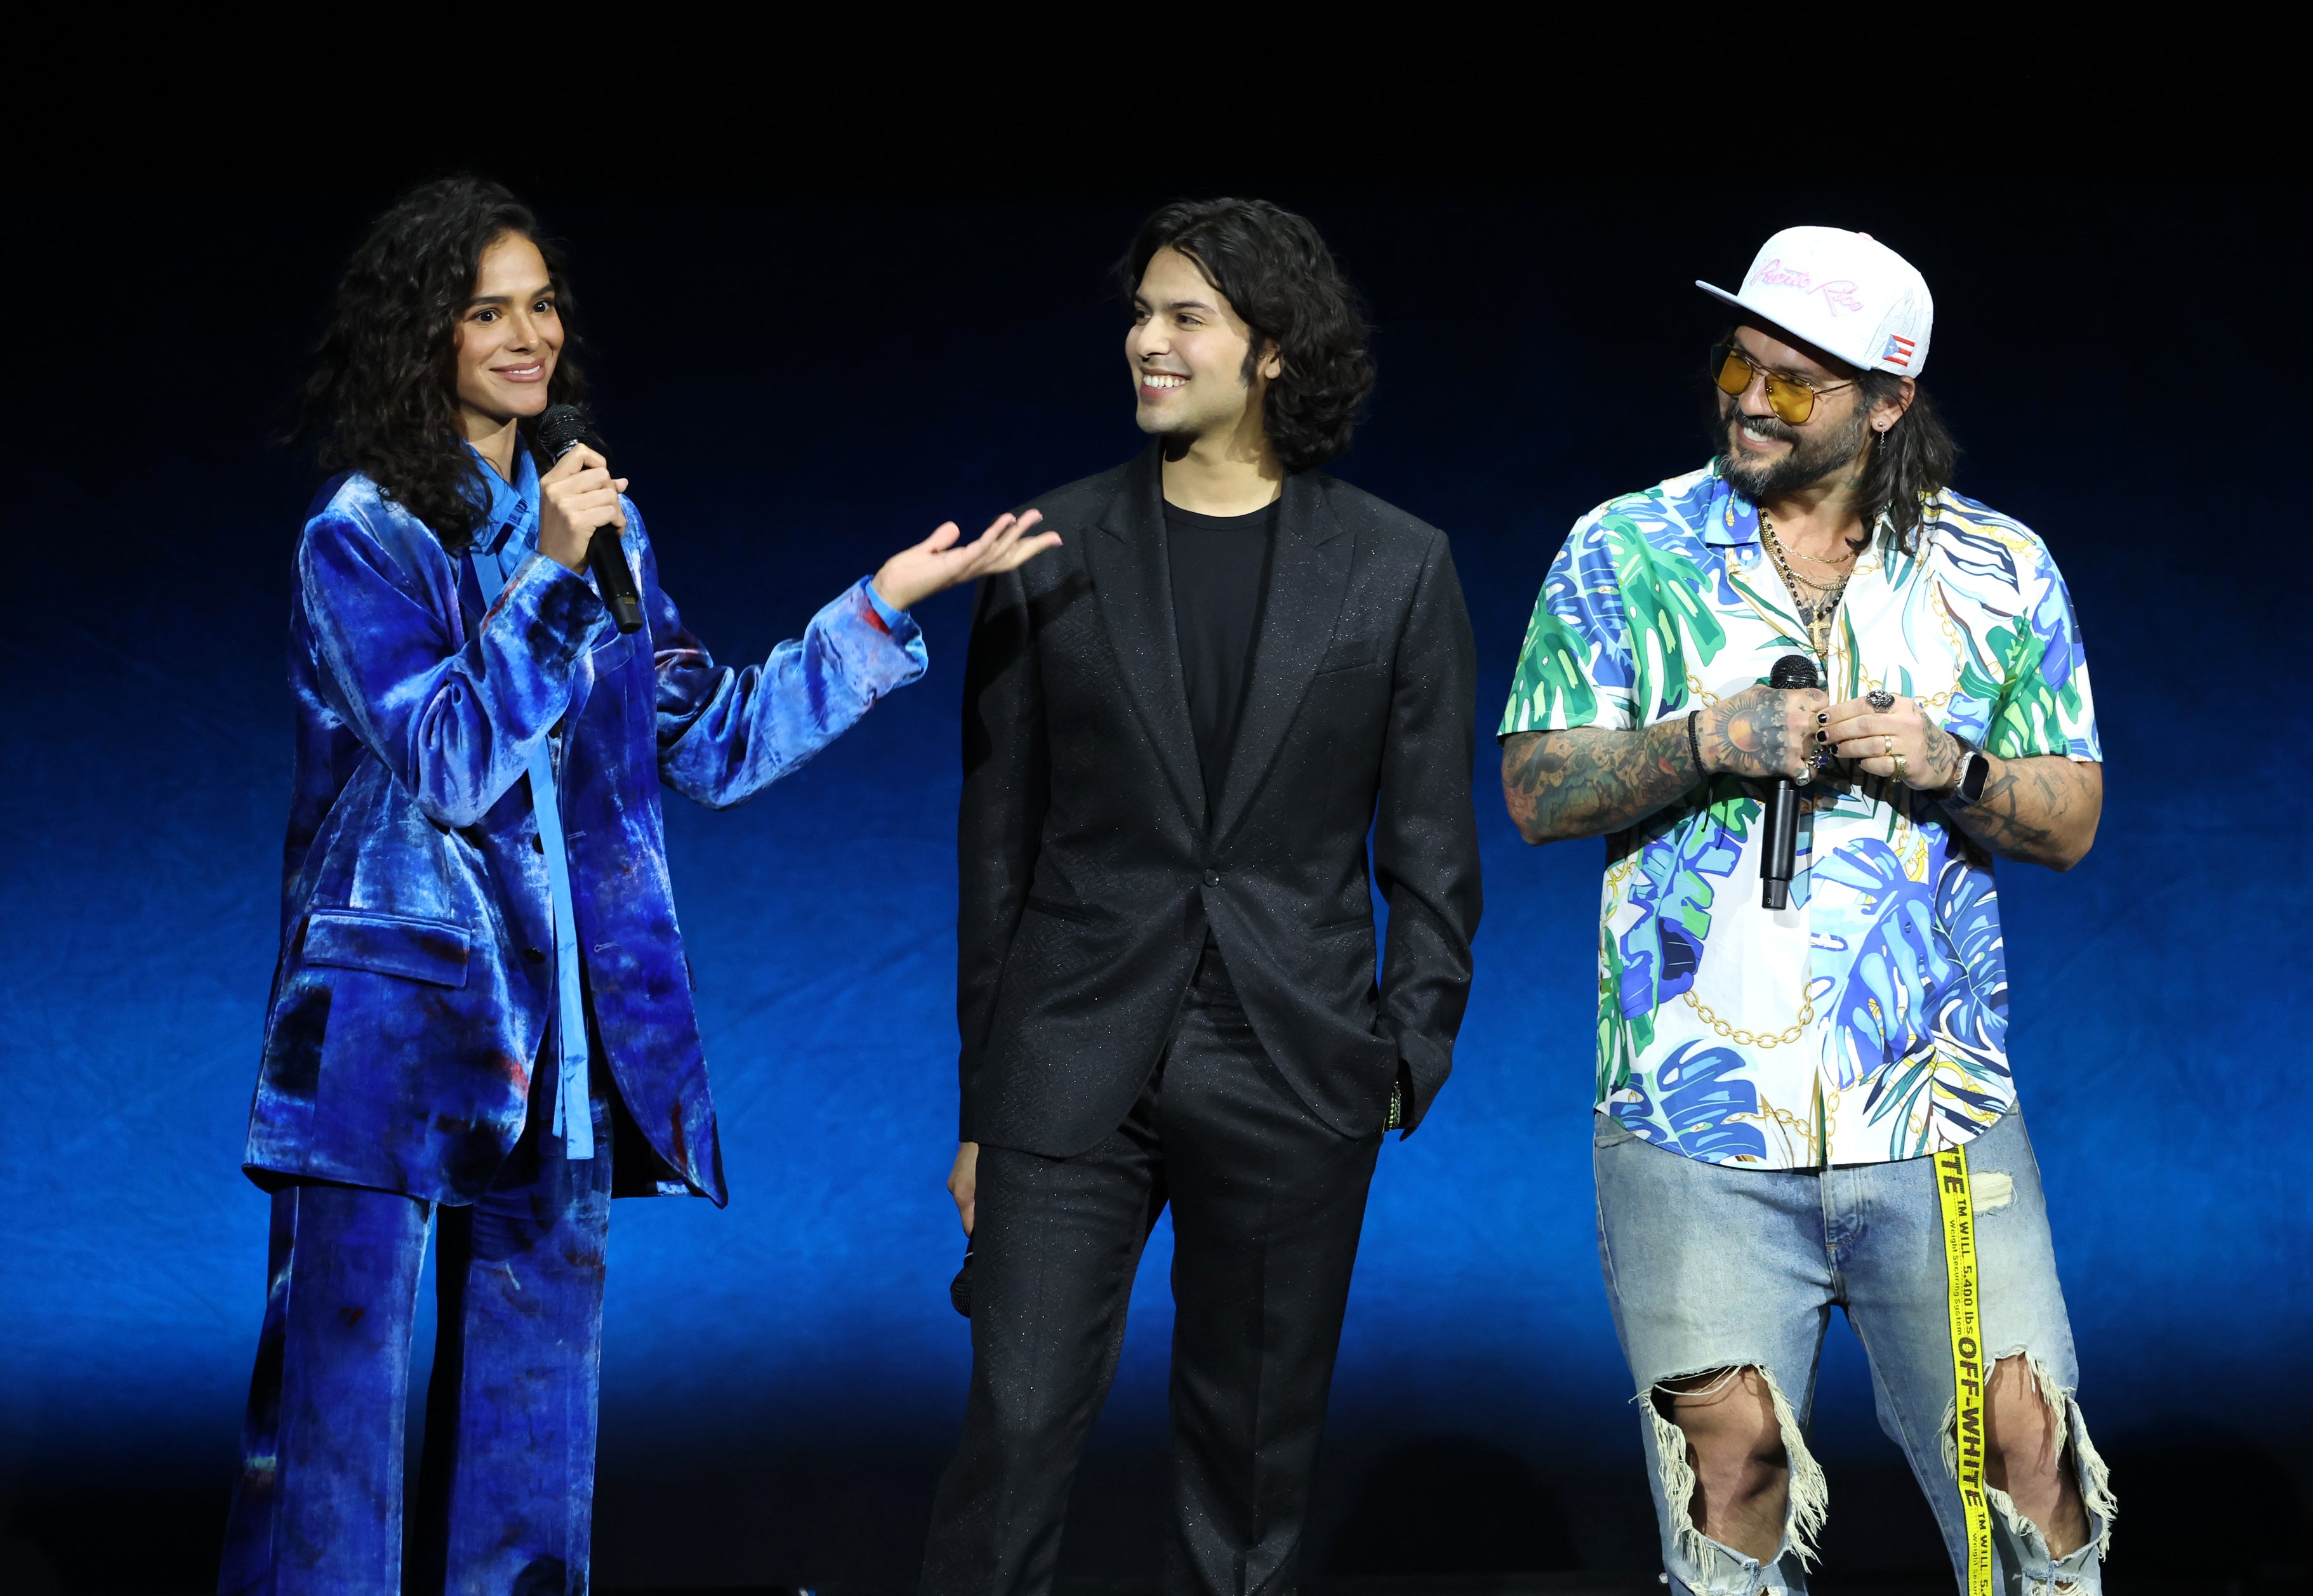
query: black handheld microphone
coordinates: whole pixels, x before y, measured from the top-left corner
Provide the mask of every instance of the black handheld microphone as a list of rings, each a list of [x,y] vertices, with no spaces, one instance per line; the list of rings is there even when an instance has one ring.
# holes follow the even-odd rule
[[[1765,803],[1765,852],[1762,865],[1763,907],[1778,911],[1787,907],[1790,882],[1795,872],[1799,806],[1794,784],[1787,778],[1777,778],[1772,788]],[[1818,684],[1816,664],[1805,655],[1789,654],[1778,660],[1772,670],[1770,686],[1787,690],[1815,688]]]
[[[639,596],[624,555],[618,528],[607,524],[594,531],[589,543],[588,562],[601,597],[609,608],[620,634],[630,634],[641,629],[643,618]],[[550,406],[536,424],[537,441],[551,460],[558,460],[583,443],[607,457],[607,452],[593,432],[591,421],[584,408],[572,403]]]
[[[966,1252],[962,1266],[950,1285],[950,1303],[959,1314],[968,1319],[972,1317],[972,1287],[974,1250],[968,1239]]]

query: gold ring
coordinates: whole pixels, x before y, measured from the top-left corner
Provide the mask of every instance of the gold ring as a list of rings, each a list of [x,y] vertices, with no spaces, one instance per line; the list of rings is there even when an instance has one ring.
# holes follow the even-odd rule
[[[1893,756],[1895,767],[1893,776],[1899,780],[1907,780],[1907,763],[1904,755],[1898,753]]]
[[[1896,758],[1895,742],[1892,736],[1883,736],[1884,756],[1892,759]]]

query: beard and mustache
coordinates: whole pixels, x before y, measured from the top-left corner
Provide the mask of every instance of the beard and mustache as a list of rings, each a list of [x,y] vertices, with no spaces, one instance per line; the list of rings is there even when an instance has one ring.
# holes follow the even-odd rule
[[[1802,431],[1772,415],[1751,417],[1741,414],[1738,401],[1723,394],[1718,400],[1722,478],[1755,502],[1809,487],[1859,465],[1867,425],[1863,406],[1854,407],[1842,425],[1816,431]],[[1781,459],[1763,461],[1746,459],[1736,452],[1735,433],[1741,428],[1755,437],[1782,440],[1792,446]]]

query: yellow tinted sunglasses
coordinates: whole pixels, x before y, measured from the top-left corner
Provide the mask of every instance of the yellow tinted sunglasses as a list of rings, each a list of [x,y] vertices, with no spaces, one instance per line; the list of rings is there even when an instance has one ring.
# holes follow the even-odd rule
[[[1800,380],[1768,371],[1755,363],[1739,346],[1730,342],[1716,346],[1711,354],[1717,387],[1728,395],[1738,398],[1746,392],[1755,378],[1763,379],[1768,407],[1776,417],[1792,425],[1804,425],[1810,417],[1818,396],[1854,385],[1851,381],[1817,388]]]

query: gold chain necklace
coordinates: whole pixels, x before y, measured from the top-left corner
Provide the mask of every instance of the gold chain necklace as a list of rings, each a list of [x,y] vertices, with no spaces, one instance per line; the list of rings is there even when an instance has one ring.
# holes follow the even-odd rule
[[[1836,568],[1853,561],[1857,555],[1851,548],[1844,557],[1836,560],[1810,556],[1799,551],[1789,551],[1792,557],[1813,564]]]
[[[1820,583],[1801,579],[1791,568],[1768,515],[1762,507],[1758,513],[1764,541],[1784,579],[1799,619],[1807,631],[1811,647],[1820,661],[1828,661],[1831,621],[1843,596],[1849,576],[1842,575],[1835,583]],[[1818,596],[1813,604],[1807,601],[1800,588],[1813,589]]]

